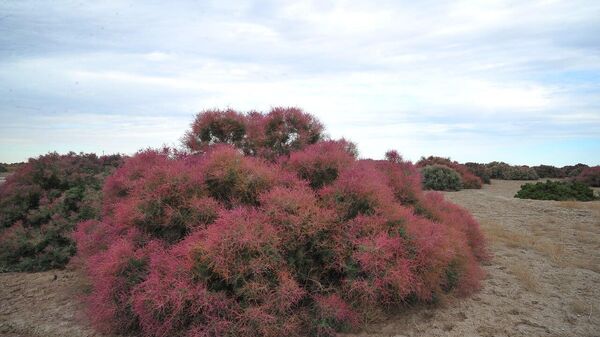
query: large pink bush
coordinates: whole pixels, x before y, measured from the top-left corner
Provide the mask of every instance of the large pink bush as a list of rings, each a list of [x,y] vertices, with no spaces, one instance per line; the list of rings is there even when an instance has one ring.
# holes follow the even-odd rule
[[[103,220],[81,223],[75,235],[79,257],[92,282],[92,290],[88,298],[90,315],[102,331],[158,336],[331,336],[340,331],[359,327],[380,310],[405,305],[409,300],[431,301],[444,292],[467,294],[478,288],[482,273],[479,263],[487,257],[483,239],[477,223],[466,211],[444,200],[441,194],[421,192],[419,175],[414,166],[391,151],[385,161],[357,160],[354,148],[346,141],[329,141],[309,145],[268,162],[227,145],[208,146],[198,155],[146,150],[130,158],[106,181]]]

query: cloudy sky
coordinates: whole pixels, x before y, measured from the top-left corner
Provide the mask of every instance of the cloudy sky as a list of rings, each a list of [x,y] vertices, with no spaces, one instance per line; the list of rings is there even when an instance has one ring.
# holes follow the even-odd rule
[[[297,106],[319,117],[332,137],[345,137],[356,142],[363,157],[380,158],[387,149],[395,148],[412,161],[429,154],[448,156],[460,161],[505,161],[516,164],[600,164],[600,1],[321,1],[44,1],[0,0],[0,162],[21,161],[50,151],[133,152],[141,148],[177,144],[197,111],[212,108],[267,111],[274,106]]]

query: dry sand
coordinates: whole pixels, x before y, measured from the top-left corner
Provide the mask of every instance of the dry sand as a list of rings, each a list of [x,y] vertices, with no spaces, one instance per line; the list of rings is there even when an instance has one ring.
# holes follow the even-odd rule
[[[488,274],[481,291],[466,299],[447,298],[435,306],[421,306],[392,315],[383,323],[371,325],[362,332],[348,335],[356,337],[407,336],[600,336],[600,202],[563,202],[522,200],[512,198],[523,182],[513,181],[493,181],[493,185],[487,185],[481,190],[468,190],[446,193],[447,198],[471,211],[480,222],[489,240],[490,249],[494,255],[490,263],[484,267]],[[0,274],[0,336],[99,336],[87,324],[81,313],[81,306],[77,300],[77,293],[82,290],[81,279],[72,270],[29,274],[17,273]]]

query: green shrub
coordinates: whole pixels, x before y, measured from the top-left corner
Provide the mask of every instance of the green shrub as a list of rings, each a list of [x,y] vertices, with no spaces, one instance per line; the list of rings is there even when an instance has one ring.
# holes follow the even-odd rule
[[[422,157],[416,164],[417,167],[424,167],[434,165],[442,165],[452,169],[458,173],[461,180],[463,189],[478,189],[482,188],[483,183],[482,179],[477,176],[470,171],[466,166],[459,163],[448,158],[432,156],[427,157]]]
[[[446,166],[440,165],[432,165],[422,168],[421,171],[424,189],[427,189],[443,191],[457,191],[462,189],[462,182],[459,174],[454,170]]]
[[[520,189],[514,197],[524,199],[549,200],[553,200],[562,201],[566,200],[589,201],[596,200],[593,190],[586,185],[580,182],[564,181],[552,181],[548,180],[545,182],[529,183],[522,185]]]
[[[8,170],[5,164],[0,164],[0,173],[7,172]]]
[[[14,171],[0,187],[0,272],[11,271],[39,271],[64,267],[75,252],[75,246],[71,236],[75,224],[81,221],[98,218],[100,214],[102,186],[105,177],[112,172],[114,168],[120,165],[122,157],[118,155],[98,157],[94,154],[80,154],[70,153],[66,155],[52,153],[32,159],[28,163],[14,165],[8,168]]]

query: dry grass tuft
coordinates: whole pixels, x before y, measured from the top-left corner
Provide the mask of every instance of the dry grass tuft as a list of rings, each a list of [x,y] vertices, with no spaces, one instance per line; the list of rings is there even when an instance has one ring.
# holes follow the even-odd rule
[[[576,201],[562,201],[558,202],[559,207],[567,208],[568,209],[583,209],[596,210],[596,211],[600,210],[600,202],[598,201],[590,201],[586,202]]]
[[[590,270],[597,273],[600,273],[600,259],[596,258],[587,258],[577,257],[577,258],[570,259],[569,264],[579,268]]]
[[[585,208],[585,206],[584,202],[570,201],[561,201],[557,204],[561,207],[571,209],[580,209]]]
[[[599,235],[586,231],[576,231],[575,234],[575,239],[576,237],[578,243],[582,243],[587,244],[600,246],[600,240]]]
[[[531,272],[529,267],[527,265],[520,263],[516,263],[509,267],[511,273],[519,280],[526,290],[534,292],[538,292],[539,285],[535,277]]]
[[[523,248],[527,249],[532,247],[535,243],[535,239],[533,236],[523,233],[516,232],[503,228],[496,224],[489,222],[482,226],[485,233],[488,237],[495,241],[498,241],[503,243],[507,246],[511,248]]]
[[[536,225],[531,227],[532,232],[535,237],[541,237],[546,236],[551,232],[556,232],[556,230],[554,228],[542,225]]]
[[[573,233],[580,243],[600,245],[600,236],[590,232],[566,231],[560,230],[552,226],[541,224],[531,227],[532,233],[525,232],[519,232],[507,229],[495,223],[487,221],[482,223],[482,227],[485,233],[490,240],[504,244],[507,248],[516,248],[533,250],[545,256],[554,264],[564,268],[572,263],[573,259],[569,258],[569,253],[564,243],[568,236],[569,232]],[[588,259],[580,259],[574,266],[595,271],[600,271],[600,265],[597,266]]]
[[[540,241],[535,243],[534,248],[537,251],[549,257],[552,262],[560,266],[566,266],[564,257],[565,253],[565,246],[561,243],[552,242],[548,240]]]

